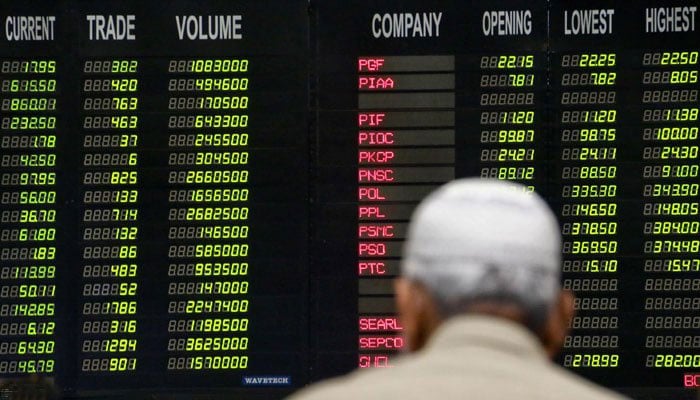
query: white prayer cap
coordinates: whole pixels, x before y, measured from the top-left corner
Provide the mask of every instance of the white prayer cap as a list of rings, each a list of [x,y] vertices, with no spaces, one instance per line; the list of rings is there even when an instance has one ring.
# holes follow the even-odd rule
[[[561,237],[556,217],[542,198],[534,193],[526,193],[526,188],[519,184],[504,181],[469,178],[450,182],[429,195],[415,210],[404,245],[402,272],[404,276],[421,282],[430,289],[434,296],[444,304],[481,299],[514,301],[532,310],[549,309],[560,288]]]

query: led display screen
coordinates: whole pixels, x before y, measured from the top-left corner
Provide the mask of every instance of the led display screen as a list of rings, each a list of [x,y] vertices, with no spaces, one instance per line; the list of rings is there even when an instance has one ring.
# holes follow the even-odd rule
[[[412,210],[427,193],[451,179],[472,176],[516,181],[544,196],[559,217],[563,239],[562,286],[576,293],[576,313],[557,363],[581,375],[641,399],[692,398],[700,382],[700,162],[698,79],[700,43],[696,1],[457,1],[223,1],[69,1],[41,2],[3,1],[0,17],[0,379],[37,374],[53,377],[66,396],[162,394],[278,398],[310,383],[359,368],[391,368],[405,345],[393,301],[392,279],[399,274],[401,251]]]

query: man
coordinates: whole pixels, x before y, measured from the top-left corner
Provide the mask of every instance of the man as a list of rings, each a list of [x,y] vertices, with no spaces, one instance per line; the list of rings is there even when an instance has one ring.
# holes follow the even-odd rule
[[[556,218],[543,200],[535,194],[527,194],[521,185],[490,180],[462,179],[445,185],[427,197],[414,212],[405,243],[401,277],[395,282],[396,302],[408,349],[413,353],[395,362],[394,367],[381,370],[355,372],[348,376],[314,386],[295,395],[296,400],[381,399],[387,400],[436,399],[557,399],[619,399],[623,397],[585,380],[552,363],[549,359],[559,351],[566,335],[568,322],[573,315],[573,296],[560,288],[561,238]]]

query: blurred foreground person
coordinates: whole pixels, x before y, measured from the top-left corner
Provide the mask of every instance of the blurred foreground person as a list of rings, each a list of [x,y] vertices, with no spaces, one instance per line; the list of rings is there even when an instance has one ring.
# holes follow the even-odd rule
[[[437,399],[557,399],[623,399],[619,395],[583,379],[549,361],[562,347],[574,309],[572,294],[560,288],[561,236],[556,218],[544,201],[536,194],[526,194],[522,185],[490,180],[462,179],[447,184],[428,196],[414,212],[404,246],[401,277],[395,282],[396,302],[407,347],[413,353],[396,361],[393,368],[358,372],[313,386],[292,396],[296,400],[380,399],[384,400]]]

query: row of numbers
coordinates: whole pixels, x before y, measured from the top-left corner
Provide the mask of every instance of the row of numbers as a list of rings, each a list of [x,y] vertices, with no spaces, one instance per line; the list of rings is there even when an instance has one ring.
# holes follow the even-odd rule
[[[133,356],[139,346],[137,337],[138,329],[137,319],[129,319],[123,327],[119,320],[105,321],[105,316],[122,315],[135,315],[139,303],[134,301],[140,288],[138,281],[140,264],[138,247],[135,243],[139,236],[138,214],[139,190],[134,186],[139,180],[139,164],[138,141],[139,80],[135,74],[140,70],[137,60],[85,60],[83,64],[84,79],[83,122],[84,133],[82,163],[82,183],[91,187],[83,193],[84,214],[100,214],[115,209],[121,213],[129,206],[134,218],[103,221],[99,219],[84,219],[81,238],[83,242],[83,281],[81,293],[84,300],[82,325],[99,327],[106,323],[104,330],[82,330],[81,370],[86,373],[108,372],[123,373],[135,370],[139,364]],[[92,307],[93,304],[116,304],[108,307]],[[115,138],[128,138],[126,147],[123,140],[113,143]],[[128,97],[121,94],[115,96],[113,92],[129,92]],[[108,73],[110,78],[102,78]]]
[[[248,202],[255,194],[247,185],[254,179],[248,168],[248,163],[256,155],[248,150],[248,127],[253,122],[246,113],[252,103],[247,93],[250,82],[246,74],[252,66],[247,59],[200,59],[196,60],[171,60],[167,71],[178,76],[169,80],[168,88],[170,95],[167,106],[170,111],[168,129],[187,129],[179,137],[196,139],[169,143],[168,172],[170,215],[179,214],[182,206],[191,206],[184,219],[176,218],[168,233],[169,246],[167,256],[171,260],[167,294],[172,300],[168,306],[169,326],[179,329],[169,329],[168,347],[164,349],[172,355],[168,362],[168,370],[227,369],[243,369],[247,367],[248,337],[219,336],[228,332],[245,332],[248,328],[247,310],[250,285],[247,279],[251,247],[248,241],[253,232],[247,223]],[[177,323],[182,314],[204,313],[218,313],[217,317],[196,327],[187,323],[187,328]],[[232,206],[235,216],[223,210],[230,217],[218,218],[212,208],[217,205]],[[192,92],[218,92],[202,96],[192,96]],[[217,280],[201,281],[204,276],[221,277]],[[192,111],[203,113],[192,118]]]
[[[59,109],[57,95],[59,84],[56,78],[59,66],[55,60],[4,60],[0,62],[3,78],[0,87],[0,102],[3,114],[1,132],[4,149],[20,150],[13,152],[3,152],[0,163],[2,194],[0,203],[3,207],[3,216],[0,220],[0,241],[3,253],[0,257],[0,301],[3,305],[2,335],[12,335],[11,339],[0,343],[0,374],[53,373],[56,365],[55,355],[58,350],[55,339],[55,301],[58,291],[56,284],[56,246],[61,232],[56,221],[58,201],[57,190],[59,183],[57,166],[60,162],[56,151],[61,135],[55,112]]]

